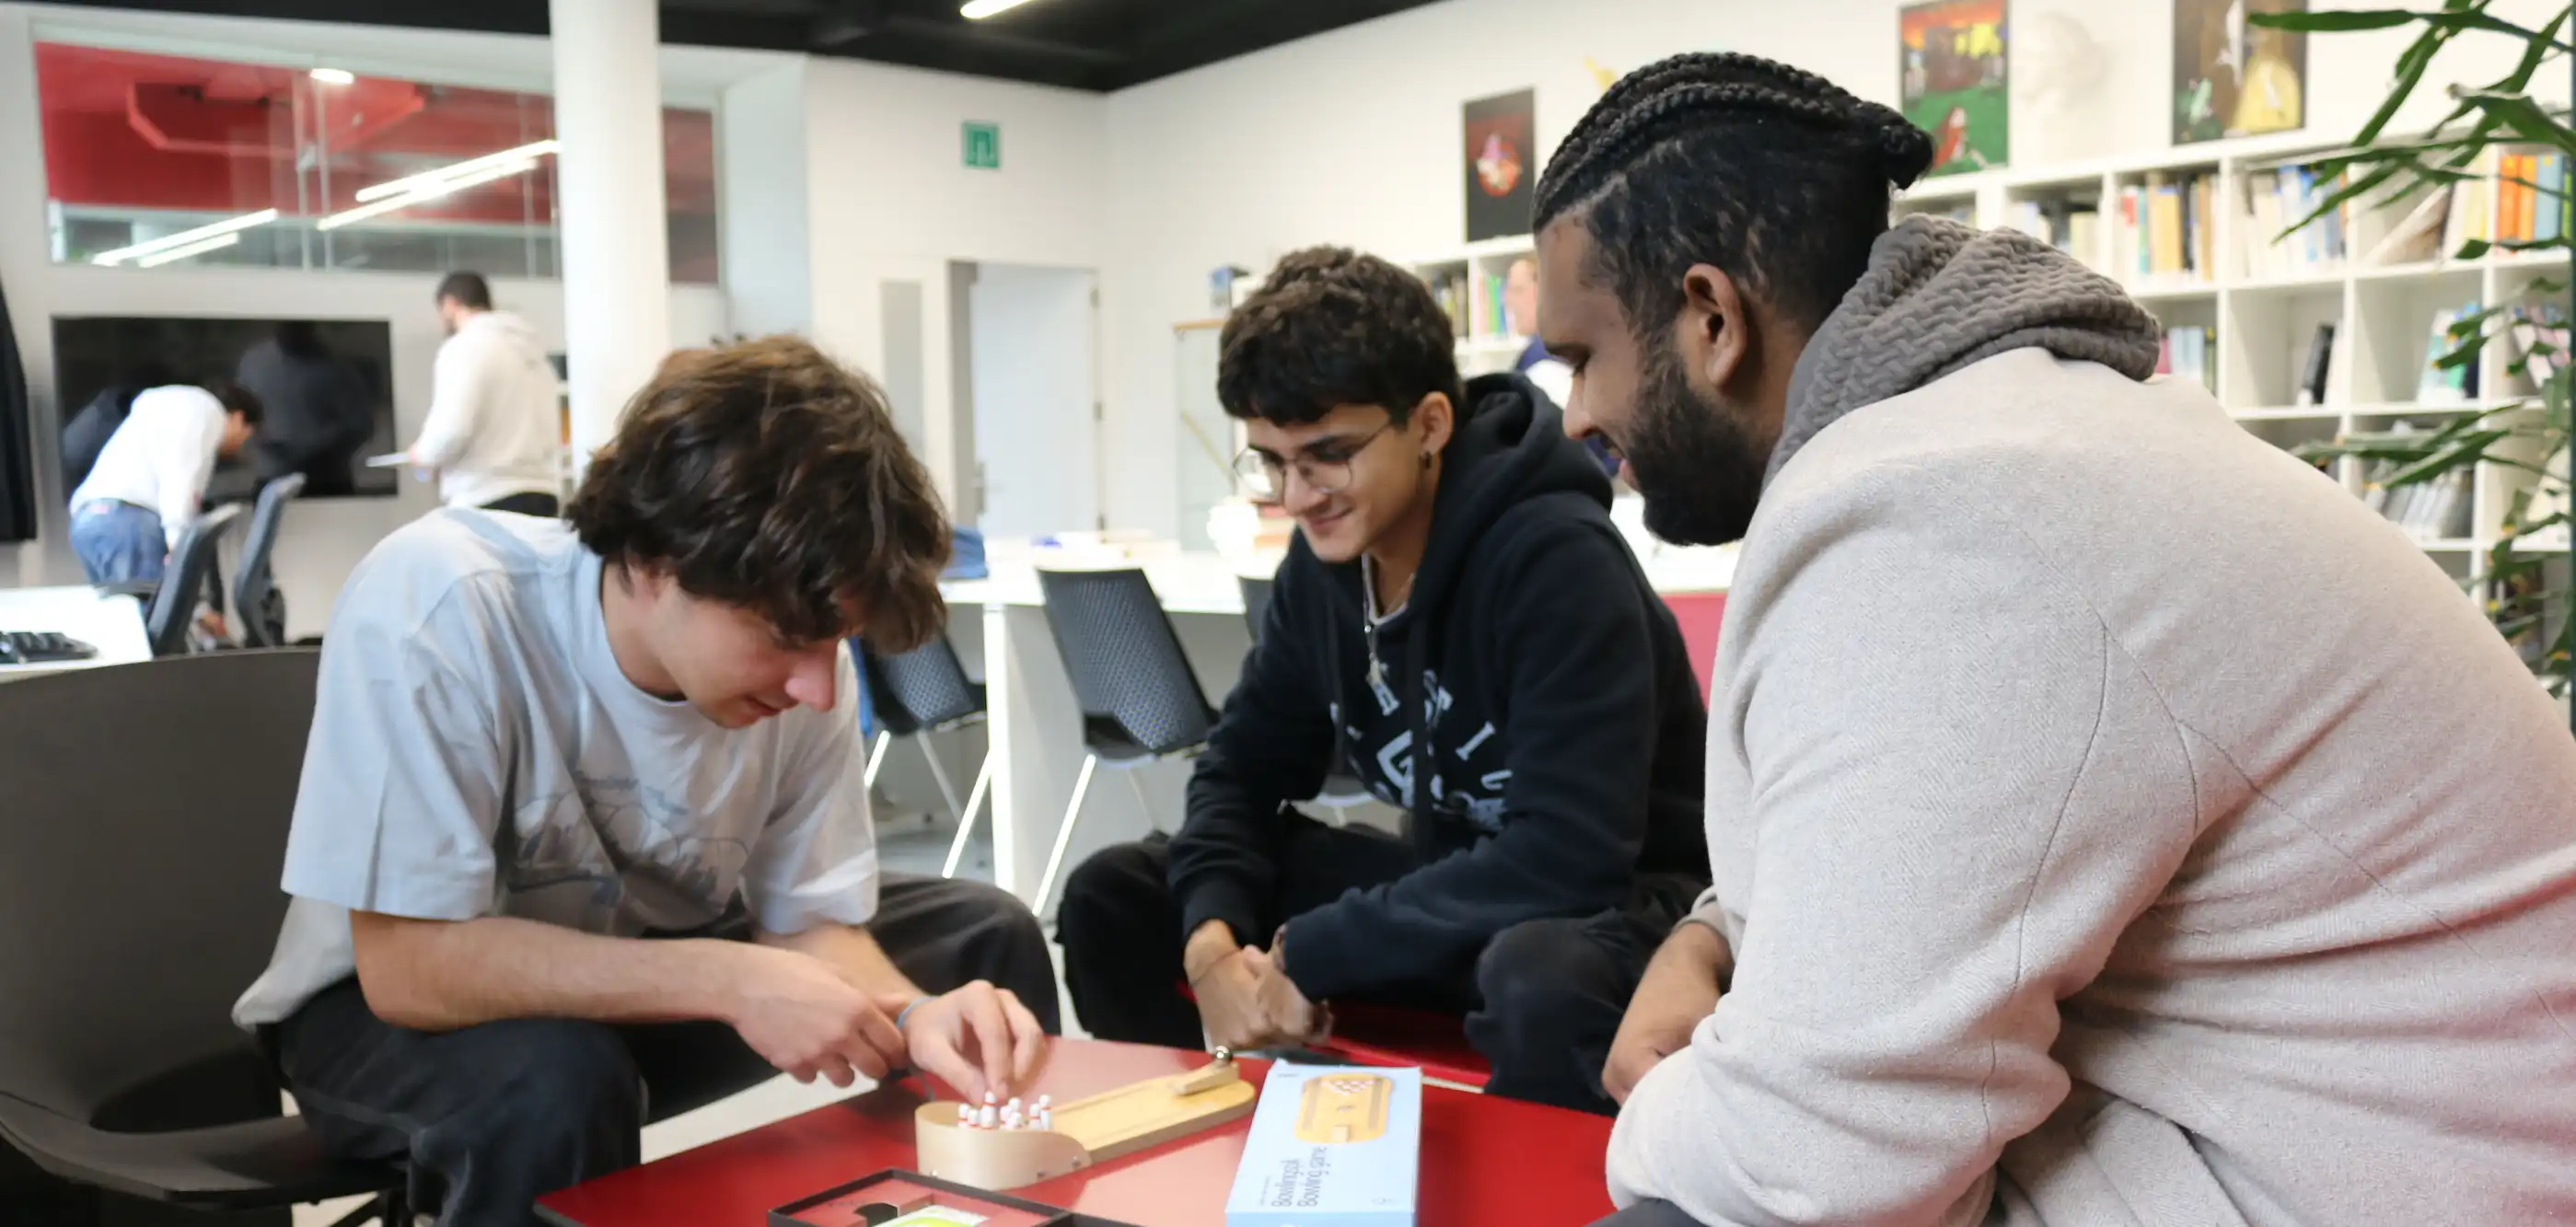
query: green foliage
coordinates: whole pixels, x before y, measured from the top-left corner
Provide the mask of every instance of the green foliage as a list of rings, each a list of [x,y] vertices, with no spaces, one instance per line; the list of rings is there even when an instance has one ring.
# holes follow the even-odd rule
[[[2542,145],[2576,157],[2576,127],[2532,98],[2531,85],[2545,68],[2563,77],[2576,25],[2576,4],[2563,7],[2545,23],[2531,27],[2493,15],[2496,0],[2445,0],[2437,7],[2248,14],[2254,25],[2325,34],[2418,28],[2396,62],[2388,94],[2346,149],[2311,163],[2321,179],[2341,175],[2342,186],[2284,232],[2293,232],[2352,203],[2384,203],[2475,177],[2489,149]],[[2297,449],[2312,463],[2348,458],[2385,469],[2378,482],[2391,488],[2429,482],[2485,462],[2532,474],[2533,485],[2514,500],[2481,580],[2490,615],[2506,637],[2519,641],[2547,636],[2536,666],[2556,693],[2566,693],[2576,652],[2576,618],[2570,618],[2569,570],[2548,565],[2568,558],[2564,550],[2539,551],[2530,544],[2540,534],[2570,527],[2569,475],[2549,462],[2566,455],[2571,439],[2571,363],[2543,347],[2556,360],[2537,397],[2459,415],[2440,430],[2428,433],[2354,435]],[[2423,137],[2382,139],[2443,51],[2469,34],[2515,39],[2524,47],[2511,70],[2484,85],[2450,87],[2451,111]],[[2435,360],[2447,368],[2466,364],[2512,317],[2492,304],[2451,327],[2452,352]],[[2455,254],[2458,259],[2481,259],[2493,251],[2576,251],[2576,234],[2535,241],[2466,241]],[[2564,283],[2540,282],[2534,294],[2565,294]],[[2532,515],[2535,501],[2556,509]]]

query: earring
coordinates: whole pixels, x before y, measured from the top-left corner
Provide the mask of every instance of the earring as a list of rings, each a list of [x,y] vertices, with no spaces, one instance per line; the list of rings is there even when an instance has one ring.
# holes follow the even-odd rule
[[[1427,451],[1421,453],[1420,459],[1421,469],[1428,470],[1433,466],[1434,460],[1434,453]]]

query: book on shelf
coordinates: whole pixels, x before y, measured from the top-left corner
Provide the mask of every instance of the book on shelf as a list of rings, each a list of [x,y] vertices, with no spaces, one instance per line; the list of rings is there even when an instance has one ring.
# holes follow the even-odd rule
[[[2114,256],[2115,272],[2132,279],[2210,278],[2215,244],[2214,220],[2215,176],[2205,174],[2151,172],[2142,184],[2126,186],[2120,192]]]
[[[2506,153],[2499,157],[2495,193],[2494,238],[2500,242],[2540,242],[2558,239],[2569,232],[2567,191],[2569,176],[2565,153]]]
[[[2526,305],[2513,308],[2503,333],[2511,361],[2507,374],[2515,394],[2536,395],[2567,361],[2570,336],[2566,310],[2562,304],[2550,303],[2537,306]]]
[[[2008,210],[2002,226],[2028,234],[2074,256],[2089,267],[2099,264],[2099,206],[2090,202],[2057,199],[2016,201]]]
[[[2335,349],[2336,325],[2329,322],[2318,325],[2309,343],[2294,401],[2299,406],[2311,407],[2326,404]]]
[[[2466,242],[2486,240],[2490,237],[2490,206],[2494,195],[2487,180],[2475,177],[2454,183],[2450,190],[2450,213],[2444,228],[2444,256],[2455,256]]]
[[[2404,216],[2365,255],[2362,262],[2365,266],[2381,267],[2438,261],[2457,248],[2457,242],[2446,243],[2448,229],[2455,219],[2453,199],[2457,186],[2446,184],[2423,193]]]
[[[2321,178],[2308,167],[2291,167],[2255,173],[2246,178],[2247,214],[2251,222],[2245,237],[2245,265],[2247,277],[2258,279],[2311,275],[2341,268],[2346,258],[2349,224],[2349,202],[2310,220],[2342,183],[2341,177]]]
[[[2476,396],[2480,364],[2479,339],[2473,335],[2455,340],[2451,334],[2453,327],[2477,315],[2481,307],[2474,301],[2457,308],[2436,309],[2428,330],[2427,352],[2415,397],[2419,403],[2430,405],[2454,405],[2467,403]],[[2467,361],[2446,366],[2446,359],[2464,345],[2470,349]]]
[[[2195,381],[2215,395],[2215,364],[2211,361],[2212,333],[2206,327],[2188,326],[2167,329],[2162,338],[2157,373]]]
[[[2434,478],[2401,486],[2386,485],[2386,480],[2404,466],[2397,460],[2375,460],[2365,474],[2364,503],[2419,542],[2460,540],[2471,536],[2473,504],[2473,474],[2469,468],[2459,468]],[[2432,428],[2418,421],[2400,420],[2386,433],[2403,436],[2429,433]]]

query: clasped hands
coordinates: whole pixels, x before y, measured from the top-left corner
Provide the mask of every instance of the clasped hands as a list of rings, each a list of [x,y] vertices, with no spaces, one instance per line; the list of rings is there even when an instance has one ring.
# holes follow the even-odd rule
[[[1284,942],[1267,949],[1250,944],[1238,945],[1229,925],[1211,920],[1192,935],[1184,965],[1209,1042],[1238,1051],[1319,1043],[1331,1030],[1331,1014],[1326,1007],[1307,999],[1282,968]]]

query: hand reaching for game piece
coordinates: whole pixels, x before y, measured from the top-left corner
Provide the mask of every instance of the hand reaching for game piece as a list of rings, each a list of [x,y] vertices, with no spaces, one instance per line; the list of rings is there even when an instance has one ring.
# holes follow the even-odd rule
[[[1013,993],[980,980],[915,1005],[904,1019],[902,1035],[914,1066],[945,1081],[971,1101],[988,1095],[1009,1096],[1035,1076],[1046,1054],[1045,1034],[1036,1017]],[[880,1000],[880,1004],[899,1014],[910,1000],[899,997]]]

